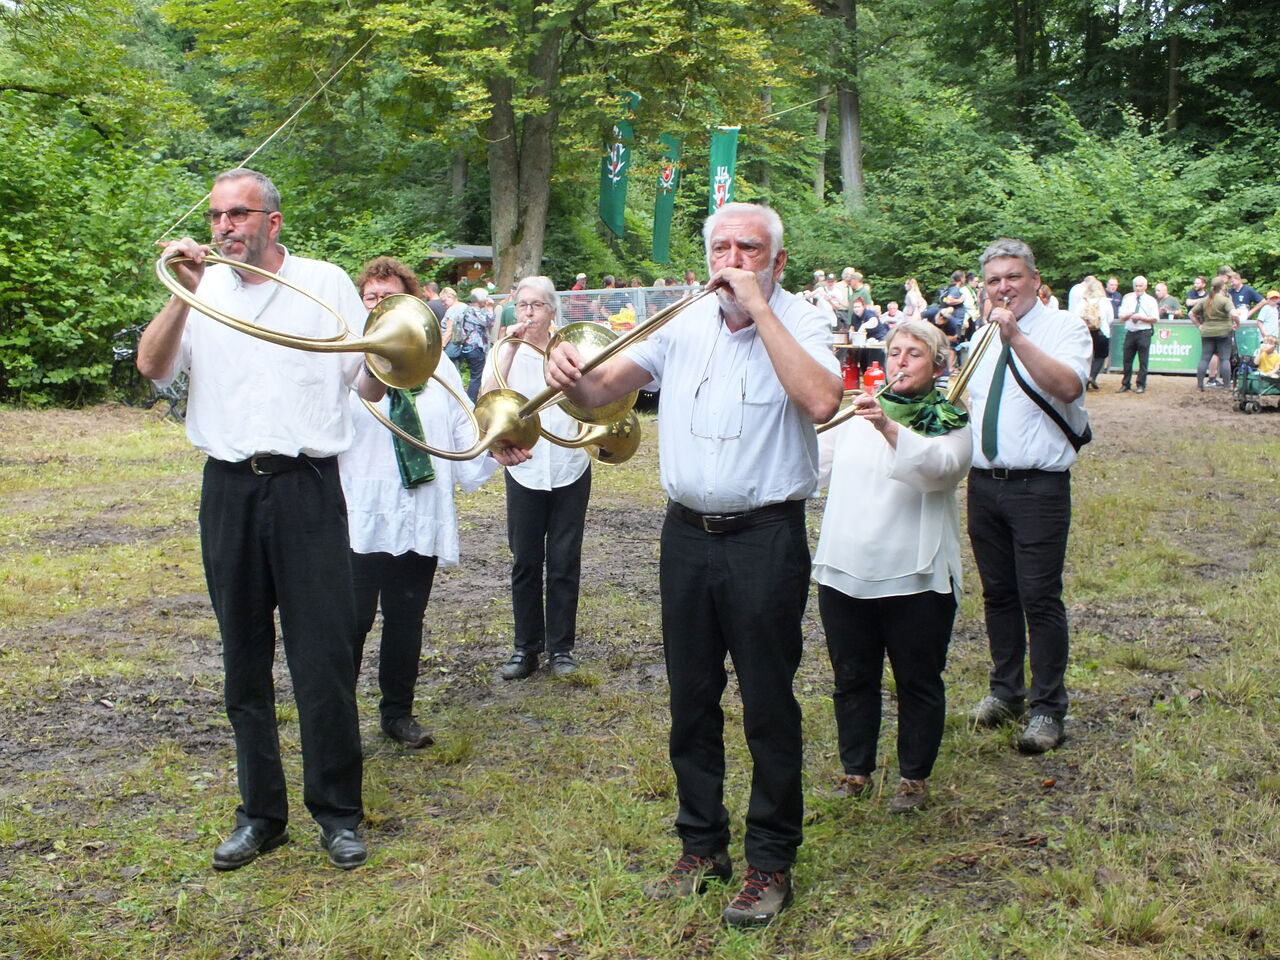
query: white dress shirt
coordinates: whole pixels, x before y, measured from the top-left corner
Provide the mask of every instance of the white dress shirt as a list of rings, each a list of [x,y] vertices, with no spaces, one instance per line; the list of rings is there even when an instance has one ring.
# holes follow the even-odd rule
[[[1011,371],[1006,371],[1000,404],[995,462],[987,461],[981,450],[982,424],[993,375],[1001,349],[998,325],[988,324],[995,339],[980,359],[969,383],[968,407],[974,444],[973,465],[978,468],[1003,467],[1014,469],[1068,470],[1075,460],[1076,452],[1064,433],[1026,394],[1016,381]],[[1092,353],[1092,340],[1084,324],[1064,311],[1051,312],[1038,301],[1019,321],[1019,328],[1033,343],[1053,358],[1068,365],[1080,378],[1082,391],[1074,402],[1066,404],[1040,389],[1015,352],[1011,352],[1010,361],[1017,364],[1022,377],[1060,414],[1078,435],[1089,423],[1085,409],[1083,386],[1088,376]]]
[[[579,479],[590,465],[590,456],[581,448],[566,448],[542,438],[533,446],[529,460],[507,468],[511,478],[527,489],[547,491],[567,486]],[[503,350],[517,350],[505,378],[509,388],[531,398],[546,388],[543,356],[535,350],[522,345],[518,349],[508,344]],[[540,424],[543,429],[565,439],[574,439],[581,431],[581,424],[556,405],[539,413]],[[495,351],[489,351],[481,381],[486,382],[494,375]]]
[[[1159,306],[1154,296],[1150,294],[1142,294],[1140,298],[1136,293],[1130,292],[1123,297],[1120,309],[1120,315],[1135,314],[1147,319],[1141,319],[1137,316],[1131,317],[1123,323],[1127,331],[1135,331],[1150,330],[1157,321],[1159,313]]]
[[[717,299],[711,296],[687,308],[652,337],[630,349],[626,356],[654,377],[650,389],[659,389],[659,442],[661,483],[669,498],[699,513],[728,513],[746,511],[779,502],[808,498],[816,489],[818,457],[814,424],[788,399],[753,324],[731,333],[721,317]],[[838,375],[838,364],[831,349],[831,330],[821,313],[810,304],[776,286],[768,304],[785,328],[824,369]]]
[[[193,309],[189,313],[172,376],[187,370],[190,380],[186,425],[189,440],[200,450],[219,461],[240,462],[259,453],[329,457],[344,451],[351,443],[351,426],[347,396],[359,376],[363,357],[360,353],[314,353],[271,344],[236,331]],[[312,338],[333,336],[341,332],[336,317],[307,297],[273,281],[248,285],[227,265],[215,264],[207,266],[196,295],[216,309],[269,329]],[[356,333],[361,330],[367,313],[353,284],[341,269],[329,263],[287,255],[278,274],[333,307]]]
[[[441,565],[457,564],[459,554],[458,526],[453,490],[455,483],[468,493],[478,487],[499,468],[497,461],[487,454],[460,462],[432,456],[435,479],[408,489],[403,486],[394,449],[393,434],[373,417],[354,391],[349,398],[355,434],[350,448],[339,457],[340,476],[347,505],[351,547],[357,553],[417,554],[437,557]],[[459,402],[434,380],[415,399],[427,445],[441,449],[462,450],[474,445],[477,435]],[[470,408],[454,363],[442,355],[435,374],[449,382]],[[390,417],[390,398],[385,398],[376,404],[383,416]]]

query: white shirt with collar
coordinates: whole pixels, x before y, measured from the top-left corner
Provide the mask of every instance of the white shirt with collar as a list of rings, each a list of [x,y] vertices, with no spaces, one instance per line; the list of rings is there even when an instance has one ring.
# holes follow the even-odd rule
[[[487,455],[459,462],[432,456],[434,480],[406,489],[401,481],[391,432],[374,418],[354,391],[349,396],[355,434],[350,448],[339,457],[340,477],[347,504],[351,547],[355,553],[387,553],[398,556],[409,552],[438,558],[440,565],[456,564],[459,557],[459,536],[453,488],[456,483],[466,492],[473,491],[498,469],[497,461]],[[440,449],[465,450],[477,441],[474,430],[461,404],[433,379],[415,399],[427,445]],[[447,381],[470,407],[454,363],[442,355],[435,375]],[[384,416],[390,417],[390,397],[375,404]]]
[[[974,446],[973,466],[979,468],[1039,469],[1049,471],[1066,471],[1075,462],[1076,452],[1062,430],[1027,396],[1010,371],[1006,370],[1001,397],[997,439],[997,455],[994,462],[987,460],[981,450],[982,427],[990,387],[1001,348],[998,325],[988,324],[994,340],[981,357],[969,383],[968,409]],[[1078,435],[1088,424],[1083,387],[1087,379],[1092,355],[1092,340],[1085,325],[1065,311],[1051,311],[1038,301],[1019,321],[1019,329],[1034,344],[1053,358],[1068,365],[1081,380],[1081,393],[1073,403],[1066,404],[1041,390],[1013,351],[1009,361],[1017,365],[1022,377],[1060,414]]]
[[[186,425],[190,442],[213,459],[237,463],[260,453],[322,457],[336,456],[350,445],[352,433],[347,395],[361,375],[362,353],[315,353],[272,344],[236,331],[193,309],[189,312],[173,374],[187,370],[190,380]],[[248,285],[230,266],[215,264],[207,266],[196,295],[214,308],[269,329],[312,338],[331,337],[341,332],[337,319],[312,299],[273,281]],[[367,314],[351,279],[334,264],[287,255],[278,274],[333,307],[355,333],[361,331]]]
[[[1159,304],[1153,295],[1145,293],[1139,297],[1136,293],[1130,292],[1123,297],[1120,309],[1120,315],[1133,313],[1149,319],[1144,321],[1136,316],[1130,318],[1124,322],[1125,330],[1130,331],[1137,331],[1150,330],[1158,319],[1159,311]]]
[[[710,297],[686,309],[656,334],[625,354],[654,377],[650,389],[659,389],[659,444],[662,486],[671,500],[702,513],[735,513],[810,496],[816,490],[818,466],[817,438],[811,420],[788,399],[753,324],[732,333],[722,319],[717,299]],[[824,369],[838,375],[838,364],[831,349],[831,331],[821,312],[802,299],[775,286],[769,305],[783,326]]]
[[[590,465],[590,456],[581,448],[566,448],[542,438],[533,446],[529,460],[507,468],[511,478],[527,489],[547,491],[567,486],[580,478]],[[517,349],[506,378],[509,388],[531,398],[546,388],[543,356],[535,350],[522,345]],[[538,413],[540,424],[543,429],[565,439],[572,439],[580,433],[581,424],[556,405]],[[493,351],[489,351],[481,381],[486,382],[493,376],[495,359]],[[516,349],[508,344],[503,350]]]

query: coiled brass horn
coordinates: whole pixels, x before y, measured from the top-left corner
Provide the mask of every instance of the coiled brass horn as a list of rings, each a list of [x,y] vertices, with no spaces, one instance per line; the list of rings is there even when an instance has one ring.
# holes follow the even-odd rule
[[[405,293],[386,297],[368,316],[363,337],[353,337],[344,318],[330,305],[280,275],[256,266],[210,254],[203,257],[206,263],[223,264],[272,280],[310,299],[335,318],[338,331],[331,337],[313,338],[274,331],[226,313],[202,301],[180,283],[169,269],[170,264],[189,258],[171,249],[156,261],[156,276],[170,293],[188,306],[237,331],[280,346],[320,353],[363,352],[373,374],[390,387],[410,388],[424,383],[434,372],[442,350],[441,330],[433,312],[420,300]]]
[[[640,423],[631,407],[635,401],[633,393],[630,401],[622,411],[620,418],[606,424],[583,422],[578,436],[572,439],[562,437],[544,428],[540,428],[540,436],[552,443],[567,448],[583,448],[595,459],[608,464],[619,464],[631,458],[638,449],[641,439]],[[500,350],[512,344],[516,350],[525,347],[535,351],[545,359],[547,351],[533,343],[513,337],[504,337],[493,346],[494,364],[494,377],[501,390],[509,391],[509,386],[502,372]],[[566,400],[559,404],[566,412],[581,409]],[[614,405],[587,411],[593,415],[599,415]],[[586,322],[587,326],[600,327],[596,323]],[[557,342],[553,335],[551,343]]]

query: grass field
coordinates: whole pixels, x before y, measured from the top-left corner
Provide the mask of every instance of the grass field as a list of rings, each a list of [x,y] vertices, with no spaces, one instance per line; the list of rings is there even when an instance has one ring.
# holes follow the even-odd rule
[[[734,958],[1280,958],[1280,577],[1275,543],[1280,414],[1243,415],[1184,380],[1157,377],[1144,397],[1090,394],[1097,438],[1074,471],[1075,520],[1068,560],[1067,597],[1073,633],[1069,743],[1043,758],[1018,756],[1006,731],[973,731],[963,717],[985,688],[986,651],[972,562],[948,668],[950,718],[928,808],[915,816],[889,816],[896,710],[888,683],[880,796],[852,802],[829,795],[837,765],[825,646],[812,602],[797,690],[805,710],[807,823],[794,907],[767,931],[726,931],[718,920],[732,887],[676,903],[648,903],[639,888],[677,856],[659,629],[655,544],[662,506],[652,428],[636,461],[596,472],[588,521],[579,648],[586,668],[570,681],[501,682],[494,673],[511,644],[501,483],[461,498],[463,564],[440,573],[429,611],[417,710],[438,741],[422,752],[403,751],[376,730],[376,642],[370,640],[360,686],[370,864],[348,874],[329,868],[301,801],[296,715],[285,668],[277,663],[278,713],[293,802],[292,842],[236,873],[214,874],[209,854],[230,827],[236,799],[231,732],[222,711],[218,639],[205,597],[195,524],[200,461],[172,421],[114,405],[73,412],[0,411],[0,957],[35,958],[453,958],[479,960]],[[726,701],[730,807],[738,862],[749,772],[732,681]]]

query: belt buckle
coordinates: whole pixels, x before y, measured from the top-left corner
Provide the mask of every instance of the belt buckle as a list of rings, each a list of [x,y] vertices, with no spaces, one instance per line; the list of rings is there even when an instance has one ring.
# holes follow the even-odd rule
[[[270,458],[271,454],[254,454],[249,460],[250,469],[253,474],[259,476],[270,476],[272,471],[259,469],[258,463],[260,459]]]
[[[991,472],[992,478],[998,480],[1003,480],[1007,481],[1009,478],[1009,468],[999,467],[992,467]]]
[[[723,515],[716,515],[704,514],[699,517],[700,523],[704,531],[711,534],[720,533],[724,531],[716,528],[716,525],[722,522],[727,518]]]

